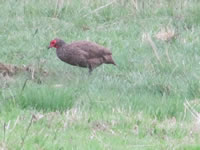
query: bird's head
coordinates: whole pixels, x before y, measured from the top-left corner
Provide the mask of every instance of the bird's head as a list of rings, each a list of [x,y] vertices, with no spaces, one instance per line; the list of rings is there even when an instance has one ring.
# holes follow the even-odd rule
[[[54,48],[58,48],[64,45],[66,43],[64,41],[58,38],[55,38],[55,39],[51,41],[49,47],[48,45],[48,49],[54,47]]]

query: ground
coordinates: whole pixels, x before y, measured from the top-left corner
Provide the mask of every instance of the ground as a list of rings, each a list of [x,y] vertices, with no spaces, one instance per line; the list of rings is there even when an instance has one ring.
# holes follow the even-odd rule
[[[120,149],[157,150],[170,149],[183,150],[200,150],[200,127],[199,120],[200,74],[200,38],[200,3],[196,0],[154,0],[150,1],[142,0],[116,0],[112,1],[102,0],[73,0],[36,0],[32,1],[0,0],[0,43],[1,47],[0,56],[0,149],[5,150],[26,150],[45,149],[59,150],[70,149],[85,150]],[[112,52],[117,66],[109,65],[99,66],[90,76],[87,69],[71,66],[60,61],[56,56],[55,49],[47,49],[50,41],[57,36],[69,43],[78,40],[90,40],[109,48]]]

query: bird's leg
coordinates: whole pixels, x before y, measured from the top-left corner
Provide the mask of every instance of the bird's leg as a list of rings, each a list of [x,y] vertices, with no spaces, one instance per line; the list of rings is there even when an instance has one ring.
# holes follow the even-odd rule
[[[89,65],[88,69],[89,67],[89,73],[91,76],[91,74],[93,70],[93,69],[92,65]]]
[[[89,67],[89,75],[91,75],[93,70],[93,69]]]

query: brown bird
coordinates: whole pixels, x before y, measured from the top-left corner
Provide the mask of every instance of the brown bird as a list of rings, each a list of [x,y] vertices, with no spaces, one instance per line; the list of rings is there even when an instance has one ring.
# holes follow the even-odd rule
[[[77,41],[73,42],[70,44],[65,43],[64,41],[58,38],[55,38],[55,39],[51,41],[49,47],[47,48],[52,48],[52,47],[56,48],[56,53],[59,59],[69,64],[76,66],[87,68],[89,69],[89,73],[90,73],[94,70],[93,69],[99,66],[104,63],[107,64],[111,64],[116,65],[112,58],[112,54],[110,50],[109,49],[97,44],[97,43],[86,41]]]

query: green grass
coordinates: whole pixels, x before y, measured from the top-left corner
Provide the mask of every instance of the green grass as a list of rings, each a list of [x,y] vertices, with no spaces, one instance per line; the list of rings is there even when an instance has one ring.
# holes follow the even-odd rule
[[[175,149],[179,150],[198,149],[200,145],[199,126],[198,121],[192,115],[191,110],[186,109],[184,105],[187,100],[195,110],[199,112],[200,84],[200,71],[199,67],[200,53],[200,41],[199,37],[200,31],[200,3],[196,0],[158,0],[146,1],[142,0],[137,3],[132,0],[118,0],[107,6],[112,1],[100,0],[75,0],[71,1],[43,0],[22,1],[16,0],[0,0],[0,62],[8,64],[14,64],[18,66],[29,65],[36,70],[46,70],[47,74],[38,71],[33,80],[30,73],[22,72],[11,77],[0,77],[0,149],[51,149],[55,150],[70,149],[120,149],[143,149],[148,150]],[[58,36],[67,42],[79,40],[89,40],[94,41],[111,49],[117,67],[110,65],[103,65],[99,67],[89,77],[88,70],[68,65],[62,62],[56,57],[55,49],[46,49],[50,41]],[[156,34],[164,28],[174,29],[176,36],[169,41],[162,41],[156,38]],[[155,54],[155,50],[148,41],[146,35],[150,35],[157,48],[158,58]]]

